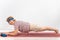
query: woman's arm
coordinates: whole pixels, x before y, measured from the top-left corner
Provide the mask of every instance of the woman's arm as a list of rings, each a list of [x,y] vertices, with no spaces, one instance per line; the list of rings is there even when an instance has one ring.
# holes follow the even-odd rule
[[[13,32],[9,32],[5,34],[9,35],[13,36],[18,34],[18,29],[14,30]]]

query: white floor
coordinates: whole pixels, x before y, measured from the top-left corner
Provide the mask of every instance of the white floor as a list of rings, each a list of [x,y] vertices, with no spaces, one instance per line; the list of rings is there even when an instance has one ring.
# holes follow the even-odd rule
[[[60,37],[1,37],[0,40],[60,40]]]

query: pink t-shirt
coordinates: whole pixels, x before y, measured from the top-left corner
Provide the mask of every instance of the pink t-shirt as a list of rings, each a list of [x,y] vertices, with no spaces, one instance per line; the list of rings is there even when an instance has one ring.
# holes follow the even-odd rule
[[[21,32],[29,32],[30,28],[30,24],[26,22],[20,21],[16,21],[14,25],[15,29],[17,29]]]

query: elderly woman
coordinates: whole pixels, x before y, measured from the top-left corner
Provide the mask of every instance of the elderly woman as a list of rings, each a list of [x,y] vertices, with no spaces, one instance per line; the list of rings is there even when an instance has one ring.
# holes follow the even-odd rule
[[[47,30],[51,31],[55,31],[53,32],[58,33],[58,30],[56,28],[52,28],[48,26],[40,27],[36,25],[28,23],[28,22],[21,21],[17,21],[12,17],[11,16],[7,18],[7,22],[11,25],[14,25],[15,30],[13,32],[9,33],[6,34],[11,35],[17,35],[19,30],[21,32],[28,33],[30,31],[34,31],[38,32]]]

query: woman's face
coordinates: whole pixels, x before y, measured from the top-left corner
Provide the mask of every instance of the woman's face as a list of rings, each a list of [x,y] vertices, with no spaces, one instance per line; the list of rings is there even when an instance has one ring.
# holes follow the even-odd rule
[[[8,22],[10,23],[8,24],[12,25],[16,22],[13,20],[12,20]]]

